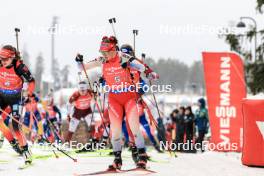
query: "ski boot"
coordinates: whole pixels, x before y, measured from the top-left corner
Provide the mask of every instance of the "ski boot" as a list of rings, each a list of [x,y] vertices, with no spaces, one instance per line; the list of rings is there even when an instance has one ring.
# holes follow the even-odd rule
[[[132,154],[132,158],[135,163],[136,165],[138,161],[138,151],[136,146],[132,146],[130,147]]]
[[[22,154],[25,161],[26,166],[27,164],[31,164],[32,162],[32,155],[29,149],[28,145],[26,145],[22,147]]]
[[[16,139],[12,139],[14,140],[10,141],[10,144],[14,150],[16,152],[20,155],[22,155],[22,152],[20,148],[17,140]]]
[[[124,147],[125,148],[129,148],[130,146],[129,147],[129,142],[124,142],[123,148]]]
[[[37,143],[40,145],[44,145],[46,141],[45,140],[43,137],[41,137],[37,139]]]
[[[121,151],[117,151],[119,152],[113,152],[113,153],[115,157],[114,161],[112,165],[109,165],[108,170],[108,171],[112,171],[121,170],[122,164]]]
[[[110,156],[114,155],[114,152],[113,151],[109,152],[108,156],[109,155]],[[113,149],[113,147],[111,143],[110,142],[110,146],[109,149]]]
[[[0,131],[0,148],[2,148],[4,141],[4,137],[2,133]]]
[[[164,151],[160,149],[160,146],[156,144],[155,146],[154,144],[154,147],[158,153],[164,153]]]
[[[146,165],[148,156],[147,156],[145,148],[142,148],[138,149],[138,157],[137,168],[139,168],[146,169]]]
[[[99,140],[95,138],[93,138],[89,140],[90,147],[90,151],[94,151],[99,149]]]
[[[100,149],[103,149],[107,147],[108,139],[108,137],[103,136],[100,146]]]

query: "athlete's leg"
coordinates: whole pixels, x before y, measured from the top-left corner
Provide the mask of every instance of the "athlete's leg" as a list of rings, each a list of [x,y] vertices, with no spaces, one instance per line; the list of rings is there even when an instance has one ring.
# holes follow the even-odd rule
[[[124,135],[126,145],[127,144],[129,144],[129,136],[126,124],[126,122],[124,119],[122,122],[122,131]]]
[[[109,107],[108,107],[110,123],[110,128],[112,136],[111,141],[112,141],[113,149],[114,152],[118,152],[121,151],[121,137],[122,127],[123,113],[123,109],[122,105],[119,104],[115,99],[110,96],[109,97]]]
[[[146,133],[148,136],[152,144],[155,146],[157,145],[157,141],[156,143],[154,136],[152,135],[150,127],[145,115],[145,113],[143,113],[140,117],[140,123],[144,128],[146,132]]]
[[[73,138],[72,137],[76,130],[80,122],[80,120],[75,117],[72,117],[70,121],[69,126],[68,132],[65,139],[65,142],[71,142],[69,141]]]
[[[125,104],[126,116],[126,120],[127,120],[132,133],[134,137],[135,143],[138,149],[143,148],[145,148],[144,139],[142,134],[140,130],[140,126],[139,119],[138,109],[136,99],[132,98]]]

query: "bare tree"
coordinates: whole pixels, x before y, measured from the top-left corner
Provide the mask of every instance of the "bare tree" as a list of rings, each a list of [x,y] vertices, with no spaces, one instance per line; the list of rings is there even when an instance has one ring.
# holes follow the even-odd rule
[[[61,71],[62,77],[62,87],[64,88],[68,88],[69,86],[69,66],[67,65],[65,66],[64,67]]]
[[[44,60],[41,53],[40,53],[36,59],[35,72],[36,87],[36,91],[40,91],[42,82],[42,77],[44,70]]]

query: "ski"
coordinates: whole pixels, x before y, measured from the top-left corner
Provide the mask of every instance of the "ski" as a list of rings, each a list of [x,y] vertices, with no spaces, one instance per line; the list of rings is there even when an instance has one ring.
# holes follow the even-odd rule
[[[24,164],[17,169],[22,170],[23,170],[28,168],[34,165],[32,164],[34,163],[26,163]]]
[[[112,174],[119,174],[129,172],[142,172],[142,174],[145,174],[158,173],[154,171],[149,169],[139,168],[138,167],[136,168],[124,170],[120,170],[116,169],[115,170],[111,169],[111,170],[108,169],[104,171],[100,171],[92,173],[84,174],[74,174],[74,176],[81,176],[96,175]]]
[[[117,173],[115,174],[122,173],[124,172],[122,170],[114,169],[110,169],[112,170],[106,169],[108,170],[93,172],[94,173],[82,174],[74,174],[74,176],[82,176],[95,175],[99,175],[110,174]]]
[[[6,164],[10,162],[6,160],[0,160],[0,164]]]
[[[32,157],[34,159],[40,160],[43,159],[43,160],[48,159],[54,157],[54,155],[50,154],[45,155],[43,154],[44,155],[39,154],[41,155],[33,154]]]
[[[150,173],[157,173],[155,171],[145,168],[141,168],[137,167],[135,168],[126,170],[122,170],[122,171],[127,172],[135,171],[139,171],[143,172],[147,174]]]

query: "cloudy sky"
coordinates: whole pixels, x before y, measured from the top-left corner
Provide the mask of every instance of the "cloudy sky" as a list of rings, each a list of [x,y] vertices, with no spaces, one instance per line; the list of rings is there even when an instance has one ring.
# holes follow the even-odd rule
[[[217,33],[222,27],[227,26],[232,21],[238,21],[240,16],[250,16],[256,18],[259,28],[264,27],[264,15],[257,14],[255,8],[256,4],[254,0],[193,0],[98,0],[94,1],[84,0],[47,0],[43,1],[29,0],[17,1],[13,0],[5,1],[2,0],[0,14],[1,25],[0,30],[1,40],[1,44],[15,44],[14,32],[13,31],[15,26],[21,29],[20,44],[21,48],[26,47],[31,57],[32,65],[37,55],[41,52],[45,59],[46,69],[48,73],[50,66],[50,35],[48,31],[54,15],[58,16],[59,32],[56,38],[56,55],[61,67],[66,64],[71,65],[71,70],[75,71],[74,55],[78,52],[83,53],[87,59],[93,59],[99,54],[98,51],[100,41],[103,35],[108,35],[112,34],[111,27],[108,22],[109,18],[114,17],[117,19],[116,30],[120,43],[133,43],[132,29],[139,29],[139,34],[137,40],[136,50],[139,56],[143,52],[156,59],[162,57],[169,57],[178,59],[189,64],[196,60],[201,60],[201,51],[228,51],[228,47],[223,40],[217,38]]]

